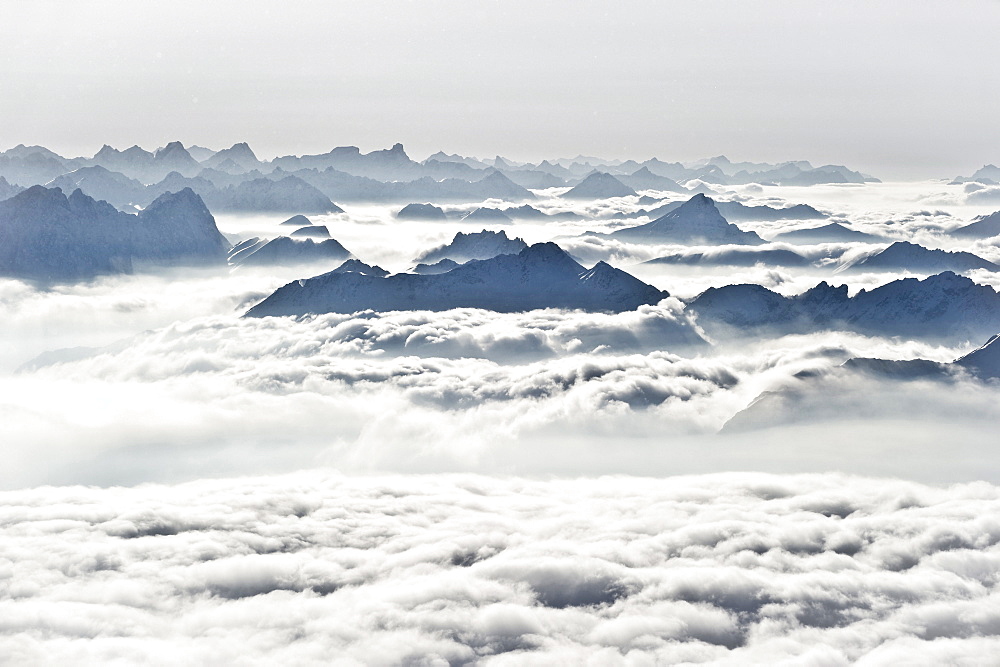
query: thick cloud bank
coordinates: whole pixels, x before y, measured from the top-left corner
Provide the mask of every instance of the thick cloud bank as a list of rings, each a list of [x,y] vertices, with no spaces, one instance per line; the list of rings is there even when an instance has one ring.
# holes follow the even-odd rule
[[[0,378],[0,412],[7,437],[0,489],[47,484],[128,484],[183,481],[205,476],[271,474],[324,464],[351,471],[597,474],[678,474],[740,469],[792,472],[835,470],[867,475],[897,475],[935,482],[1000,478],[992,429],[1000,415],[998,387],[962,376],[951,383],[900,382],[843,372],[820,384],[795,380],[798,373],[820,374],[854,357],[951,361],[969,350],[832,332],[710,347],[691,337],[696,330],[674,299],[619,315],[548,310],[505,315],[477,309],[256,319],[221,316],[196,318],[148,331],[104,348],[71,350],[43,355],[21,373]],[[718,436],[719,429],[760,395],[795,387],[796,403],[781,402],[762,424]]]
[[[747,473],[658,479],[613,477],[551,481],[457,475],[355,478],[319,471],[284,476],[130,488],[46,488],[0,493],[0,653],[9,664],[439,664],[774,664],[781,661],[810,665],[979,664],[1000,652],[1000,488],[981,482],[938,489],[909,482],[830,475],[781,476]]]

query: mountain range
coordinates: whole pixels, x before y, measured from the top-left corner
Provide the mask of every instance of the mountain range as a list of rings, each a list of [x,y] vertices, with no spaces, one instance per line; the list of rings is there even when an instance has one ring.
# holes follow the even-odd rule
[[[429,275],[402,274],[380,277],[355,272],[341,273],[332,272],[285,285],[248,311],[248,317],[301,315],[309,313],[409,310],[446,310],[456,308],[479,308],[503,312],[516,312],[548,308],[562,308],[616,312],[632,310],[642,305],[657,303],[668,294],[602,262],[587,270],[554,243],[539,243],[524,249],[516,255],[501,255],[485,260],[474,260],[445,273]]]
[[[789,207],[779,208],[765,205],[749,206],[737,201],[716,201],[715,205],[720,214],[728,220],[761,221],[794,220],[823,219],[826,215],[811,206],[804,204],[797,204]],[[679,208],[684,202],[672,202],[646,213],[649,217],[658,218]]]
[[[230,244],[220,233],[213,217],[199,196],[189,189],[163,194],[136,215],[120,212],[106,202],[94,200],[77,189],[68,197],[59,189],[33,186],[0,204],[0,273],[13,277],[46,281],[81,280],[103,274],[128,273],[148,267],[203,265],[224,266]]]
[[[948,271],[959,273],[980,269],[995,271],[1000,270],[1000,266],[969,252],[957,252],[926,248],[917,244],[898,240],[885,249],[862,257],[844,266],[842,270],[855,271],[897,271],[906,270],[914,272],[933,273]]]
[[[830,166],[815,168],[803,161],[771,165],[744,165],[764,170],[731,172],[732,164],[722,156],[694,164],[671,163],[652,158],[643,162],[582,158],[578,160],[544,160],[536,164],[521,164],[498,157],[486,161],[438,153],[420,163],[410,158],[401,144],[363,154],[356,146],[337,147],[326,153],[261,160],[245,142],[220,151],[185,145],[175,141],[151,152],[136,146],[121,151],[105,144],[93,157],[67,158],[41,146],[17,146],[0,153],[0,177],[19,187],[51,184],[54,179],[83,168],[100,167],[147,186],[158,184],[174,172],[185,178],[201,177],[221,188],[264,177],[277,180],[291,174],[303,179],[332,200],[385,202],[424,199],[444,201],[481,201],[489,197],[513,201],[532,199],[528,188],[577,187],[599,172],[617,181],[617,192],[641,189],[688,192],[680,183],[697,180],[719,184],[759,182],[791,183],[864,182],[872,179],[844,167]],[[98,198],[103,195],[77,183],[85,193]],[[126,204],[143,205],[138,196]],[[498,173],[504,180],[486,180]],[[580,194],[593,187],[593,183],[586,184]],[[145,197],[146,204],[160,193]],[[479,188],[467,187],[480,182]]]
[[[826,330],[846,330],[869,334],[918,338],[952,343],[985,338],[1000,330],[1000,295],[991,287],[977,284],[970,279],[951,272],[944,272],[921,280],[910,278],[900,279],[870,290],[863,289],[850,298],[846,284],[835,288],[824,282],[798,296],[786,297],[758,285],[747,284],[710,288],[688,302],[687,308],[697,315],[697,321],[711,336],[726,338],[754,335],[778,335]]]

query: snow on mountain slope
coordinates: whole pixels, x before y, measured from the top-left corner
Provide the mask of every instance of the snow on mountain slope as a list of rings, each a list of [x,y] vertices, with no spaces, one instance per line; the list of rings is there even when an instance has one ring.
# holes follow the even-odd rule
[[[300,227],[308,227],[313,226],[312,221],[307,217],[301,214],[297,214],[280,223],[281,226]]]
[[[502,211],[498,209],[487,207],[479,207],[461,218],[461,222],[467,222],[485,224],[509,224],[513,222],[512,218]]]
[[[988,379],[995,379],[1000,378],[1000,334],[995,334],[982,346],[974,351],[958,359],[953,363],[968,370],[981,378]]]
[[[311,225],[298,228],[290,233],[289,236],[293,238],[303,238],[326,239],[332,238],[326,226],[319,226]]]
[[[351,253],[335,239],[328,238],[318,242],[310,238],[302,240],[281,236],[264,243],[255,244],[239,250],[230,256],[230,264],[236,266],[258,266],[303,264],[324,261],[343,261],[351,257]]]
[[[987,216],[984,216],[969,224],[949,232],[954,236],[970,238],[988,238],[1000,235],[1000,210]]]

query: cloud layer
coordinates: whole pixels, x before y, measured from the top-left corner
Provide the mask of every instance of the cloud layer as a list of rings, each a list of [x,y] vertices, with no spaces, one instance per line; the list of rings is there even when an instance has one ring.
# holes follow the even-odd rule
[[[469,309],[245,321],[238,315],[282,283],[326,269],[312,267],[213,275],[179,271],[160,276],[123,276],[42,291],[15,281],[0,281],[0,413],[7,437],[0,489],[51,483],[132,484],[147,481],[173,482],[215,475],[281,472],[328,464],[345,470],[589,474],[605,472],[657,474],[743,469],[789,472],[832,469],[864,474],[896,474],[934,481],[1000,477],[989,447],[998,389],[964,379],[947,386],[894,383],[847,373],[823,386],[807,386],[796,408],[773,414],[765,428],[716,436],[720,428],[764,392],[781,390],[801,371],[825,372],[853,356],[950,361],[985,341],[950,348],[831,332],[710,347],[700,343],[698,328],[675,299],[615,316],[549,310],[507,315]],[[714,283],[755,282],[794,295],[824,279],[840,282],[831,269],[654,267],[647,272],[629,263],[674,250],[588,240],[578,234],[624,225],[606,216],[637,209],[637,197],[579,204],[549,197],[539,207],[582,213],[580,220],[509,225],[508,232],[533,242],[571,235],[569,249],[605,256],[658,286],[687,297]],[[839,214],[861,230],[933,237],[972,213],[953,205],[944,213],[920,198],[928,186],[886,184],[857,187],[747,188],[746,203],[808,203]],[[388,207],[356,207],[328,222],[337,238],[364,260],[395,269],[408,267],[416,253],[470,229],[458,223],[396,223]],[[220,218],[222,229],[233,236],[274,232],[280,217]],[[860,249],[830,244],[797,249],[815,259]],[[852,274],[851,290],[891,281],[895,274]],[[4,373],[50,349],[80,348],[43,355],[27,373]],[[757,224],[757,231],[772,233],[794,222]],[[995,276],[979,271],[976,280],[995,283]]]
[[[899,473],[930,480],[1000,479],[992,466],[969,468],[991,445],[987,425],[997,419],[997,389],[965,378],[951,384],[915,385],[840,373],[826,385],[803,385],[797,408],[769,415],[766,432],[748,431],[717,437],[720,428],[764,392],[782,389],[800,372],[825,372],[853,356],[953,360],[961,350],[833,332],[719,346],[691,345],[694,328],[674,301],[617,315],[542,311],[506,315],[477,310],[251,319],[223,316],[196,318],[139,334],[114,346],[44,357],[36,369],[0,379],[0,410],[10,437],[0,481],[5,488],[48,483],[132,484],[147,481],[177,481],[218,474],[257,474],[322,465],[354,470],[593,474],[607,472],[668,474],[733,469],[787,471],[836,469],[868,474],[889,474],[885,450],[907,447],[918,453],[896,463]],[[966,457],[935,465],[944,445],[969,448]],[[846,456],[838,441],[858,429],[863,444]],[[816,433],[799,431],[819,423]]]
[[[350,477],[320,471],[293,475],[134,488],[44,488],[0,494],[0,652],[13,664],[75,662],[297,664],[634,664],[690,662],[761,664],[792,660],[808,665],[974,663],[1000,650],[1000,598],[996,589],[1000,567],[1000,489],[981,482],[940,489],[907,482],[827,475],[724,474],[658,479],[612,477],[554,481],[457,475]]]

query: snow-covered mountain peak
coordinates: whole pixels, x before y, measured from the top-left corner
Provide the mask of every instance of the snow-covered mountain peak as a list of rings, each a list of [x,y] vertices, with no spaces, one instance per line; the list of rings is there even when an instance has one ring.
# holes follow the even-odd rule
[[[965,368],[981,378],[1000,378],[1000,334],[993,334],[984,345],[970,353],[958,359],[954,363]]]

